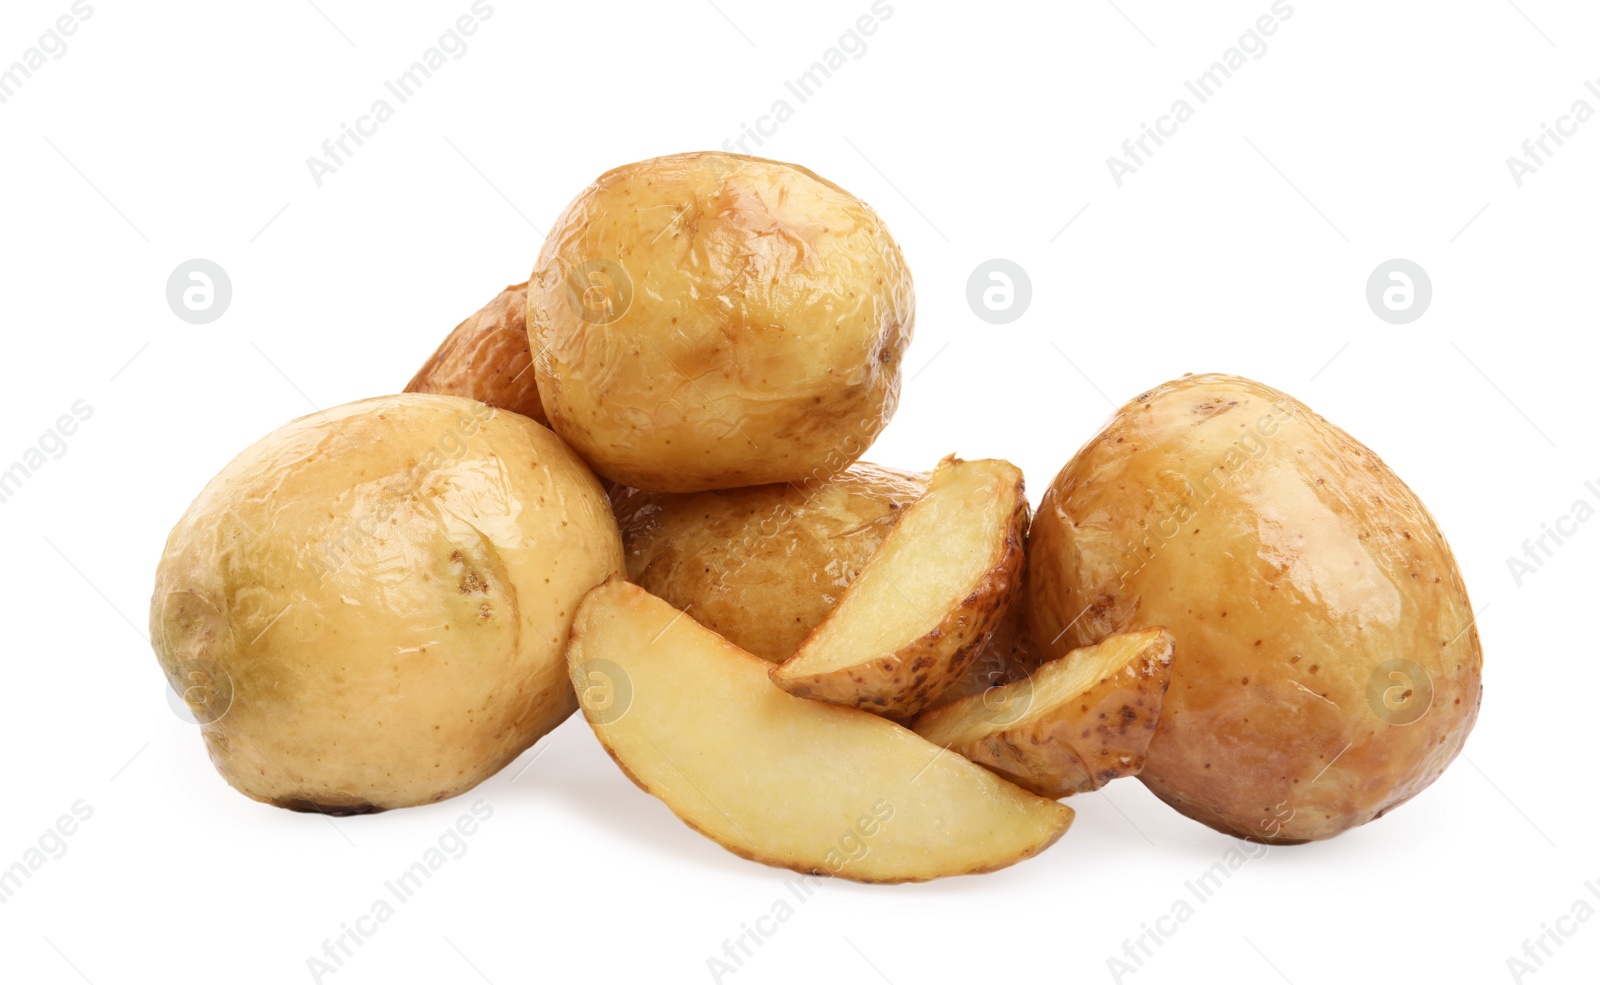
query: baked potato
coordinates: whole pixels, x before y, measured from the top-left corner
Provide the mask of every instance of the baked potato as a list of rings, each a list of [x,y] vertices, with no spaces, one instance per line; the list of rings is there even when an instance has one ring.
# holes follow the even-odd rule
[[[913,282],[898,246],[873,209],[841,188],[796,165],[725,153],[689,153],[642,161],[607,172],[581,193],[555,221],[529,281],[527,319],[539,392],[550,423],[602,476],[651,491],[684,492],[824,478],[842,470],[863,453],[893,414],[898,398],[902,354],[913,333]]]
[[[1481,695],[1481,649],[1465,584],[1444,536],[1420,500],[1372,451],[1286,394],[1245,378],[1207,374],[1171,381],[1133,399],[1063,468],[1043,498],[1029,537],[1028,614],[1035,640],[1051,658],[1118,632],[1165,625],[1177,640],[1172,681],[1141,779],[1159,797],[1190,817],[1239,837],[1282,844],[1327,838],[1380,816],[1427,788],[1459,753],[1477,717]]]
[[[477,312],[456,327],[405,388],[405,392],[444,394],[469,398],[547,423],[537,388],[526,326],[526,283],[509,286]]]
[[[214,765],[242,794],[287,808],[347,815],[434,802],[465,791],[501,768],[576,709],[563,652],[576,607],[588,590],[623,568],[620,535],[596,477],[557,436],[528,418],[453,396],[411,394],[360,401],[293,421],[245,450],[209,483],[171,533],[157,573],[150,620],[152,642],[167,678],[195,712]]]
[[[998,869],[1036,854],[1056,841],[1074,819],[1072,809],[1034,795],[882,718],[859,710],[793,697],[770,683],[767,664],[697,624],[692,617],[619,578],[591,591],[579,608],[567,654],[573,687],[597,738],[629,777],[696,830],[745,858],[806,873],[870,882],[905,882]]]

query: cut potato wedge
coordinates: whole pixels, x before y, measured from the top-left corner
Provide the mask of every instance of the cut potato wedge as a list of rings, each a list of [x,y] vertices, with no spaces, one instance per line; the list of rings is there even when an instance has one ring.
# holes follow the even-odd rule
[[[950,456],[935,470],[926,493],[908,508],[835,607],[787,661],[771,670],[772,680],[790,693],[900,718],[916,715],[969,670],[1011,605],[1019,587],[1028,514],[1021,470],[1002,460],[961,461]]]
[[[994,870],[1033,856],[1057,840],[1074,818],[1070,808],[1036,796],[876,715],[797,698],[772,685],[766,662],[733,645],[638,587],[615,578],[589,592],[577,611],[568,650],[569,669],[583,711],[602,744],[635,784],[666,803],[687,824],[742,857],[815,875],[833,875],[864,882],[906,882]]]
[[[929,711],[918,718],[913,728],[927,740],[956,752],[1041,796],[1056,798],[1093,790],[1116,778],[1138,774],[1159,719],[1172,668],[1173,638],[1164,628],[1115,635],[1040,666],[1031,676]]]

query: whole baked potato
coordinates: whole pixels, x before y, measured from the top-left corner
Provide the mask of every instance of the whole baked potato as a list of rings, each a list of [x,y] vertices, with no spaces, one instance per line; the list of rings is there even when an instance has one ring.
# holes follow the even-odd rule
[[[912,336],[914,313],[912,281],[900,249],[875,211],[845,190],[796,165],[725,153],[690,153],[637,162],[605,173],[572,202],[551,228],[529,283],[527,320],[539,393],[551,426],[601,474],[619,483],[656,491],[681,492],[818,479],[837,473],[860,456],[890,419],[898,401],[901,357]]]
[[[1175,636],[1174,669],[1159,727],[1140,778],[1157,796],[1192,818],[1241,837],[1280,844],[1327,838],[1380,816],[1426,788],[1458,754],[1477,717],[1481,694],[1481,650],[1465,585],[1446,541],[1421,501],[1372,451],[1283,392],[1237,376],[1203,375],[1171,381],[1133,399],[1064,467],[1042,499],[1030,536],[1028,603],[1034,638],[1050,658],[1118,632],[1163,625]]]
[[[429,803],[463,792],[497,771],[577,708],[562,652],[579,602],[588,590],[622,569],[620,536],[597,478],[557,436],[526,417],[453,396],[411,394],[360,401],[293,421],[245,450],[211,481],[172,531],[160,563],[151,608],[151,639],[165,674],[200,722],[212,761],[229,783],[252,798],[292,809],[347,814]]]

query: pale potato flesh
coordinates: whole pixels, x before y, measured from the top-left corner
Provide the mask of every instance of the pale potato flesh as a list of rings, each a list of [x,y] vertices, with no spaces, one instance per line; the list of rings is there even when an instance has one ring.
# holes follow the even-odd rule
[[[611,495],[623,536],[629,579],[752,654],[777,663],[789,658],[834,606],[889,533],[901,512],[925,492],[929,475],[858,462],[837,475],[813,482],[772,484],[698,493],[652,493],[620,486]]]
[[[894,718],[917,714],[968,670],[981,652],[1015,596],[1020,579],[1027,509],[1020,469],[999,460],[962,461],[948,458],[933,474],[927,493],[902,514],[892,531],[831,612],[788,661],[772,670],[772,680],[794,694],[872,710]]]
[[[477,312],[456,327],[407,386],[404,392],[444,394],[464,397],[527,416],[543,424],[547,422],[537,388],[525,320],[527,287],[525,283],[509,286]]]
[[[430,803],[462,792],[491,775],[571,714],[577,704],[565,672],[564,645],[577,604],[590,588],[622,569],[620,536],[596,477],[552,432],[522,416],[457,397],[412,394],[361,401],[292,421],[240,454],[207,486],[172,532],[159,567],[151,609],[151,638],[164,671],[197,714],[212,761],[229,783],[252,798],[291,808],[344,814]]]
[[[1173,678],[1140,781],[1178,810],[1220,830],[1264,842],[1291,842],[1327,838],[1377,817],[1425,789],[1458,754],[1477,716],[1481,693],[1481,650],[1465,585],[1449,546],[1421,501],[1372,451],[1286,394],[1238,376],[1204,375],[1172,381],[1134,399],[1062,469],[1040,504],[1029,543],[1029,616],[1036,640],[1053,656],[1120,631],[1164,625],[1176,639]]]
[[[734,853],[766,864],[868,882],[907,882],[996,869],[1030,857],[1052,844],[1072,822],[1071,809],[1031,794],[879,716],[791,696],[769,682],[766,662],[739,649],[638,587],[615,579],[590,593],[579,608],[568,650],[569,672],[594,732],[619,765],[641,788],[664,801],[685,822]]]
[[[1162,628],[1119,634],[1041,665],[1030,676],[925,712],[912,727],[928,740],[959,753],[1038,794],[1054,798],[1097,789],[1111,780],[1138,774],[1155,731],[1171,675],[1173,638]]]
[[[691,153],[647,160],[611,170],[585,189],[554,222],[529,282],[528,323],[540,395],[552,426],[603,475],[619,483],[655,491],[684,492],[820,478],[839,472],[863,453],[892,416],[898,400],[901,358],[914,330],[912,278],[894,239],[876,213],[856,197],[799,166],[725,153]]]

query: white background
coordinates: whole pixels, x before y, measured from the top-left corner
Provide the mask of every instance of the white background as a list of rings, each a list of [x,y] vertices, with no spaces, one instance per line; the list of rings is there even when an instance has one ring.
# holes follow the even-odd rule
[[[721,147],[869,10],[869,0],[495,5],[463,56],[448,63],[319,188],[305,165],[468,9],[471,1],[96,4],[67,47],[0,107],[0,285],[6,341],[0,467],[20,457],[80,398],[94,415],[0,510],[0,596],[5,597],[0,868],[15,862],[78,800],[94,814],[0,912],[7,982],[309,982],[307,963],[480,797],[495,810],[468,846],[325,982],[712,981],[706,960],[772,907],[790,874],[737,859],[689,830],[627,781],[575,719],[473,793],[436,806],[335,821],[250,803],[213,773],[196,730],[171,713],[144,628],[153,571],[167,532],[205,481],[241,448],[295,415],[401,387],[451,326],[529,270],[551,218],[607,167],[663,153]],[[1288,390],[1377,450],[1430,506],[1454,545],[1481,615],[1487,696],[1466,753],[1432,789],[1388,817],[1323,844],[1275,849],[1244,867],[1125,982],[1509,981],[1507,959],[1573,907],[1600,870],[1592,838],[1597,522],[1587,524],[1519,587],[1506,563],[1600,481],[1593,380],[1600,119],[1589,122],[1519,189],[1505,160],[1573,104],[1600,75],[1600,15],[1590,3],[1297,3],[1270,43],[1119,189],[1106,164],[1257,20],[1270,1],[939,5],[898,0],[866,44],[758,152],[803,163],[872,202],[906,248],[921,302],[901,409],[868,458],[923,469],[948,452],[1011,458],[1026,470],[1033,498],[1118,402],[1183,372],[1233,371]],[[1237,842],[1178,816],[1129,780],[1075,801],[1077,825],[1047,854],[1003,873],[902,888],[829,883],[725,982],[1113,981],[1107,963]],[[221,320],[196,328],[173,317],[163,294],[170,271],[197,256],[227,268],[235,297]],[[990,257],[1011,258],[1032,275],[1032,306],[1012,325],[986,325],[965,304],[967,275]],[[1393,327],[1366,307],[1367,274],[1394,256],[1428,269],[1435,298],[1420,321]],[[0,67],[32,46],[70,1],[9,0],[0,11]],[[1600,918],[1583,924],[1528,982],[1592,982],[1600,965]]]

